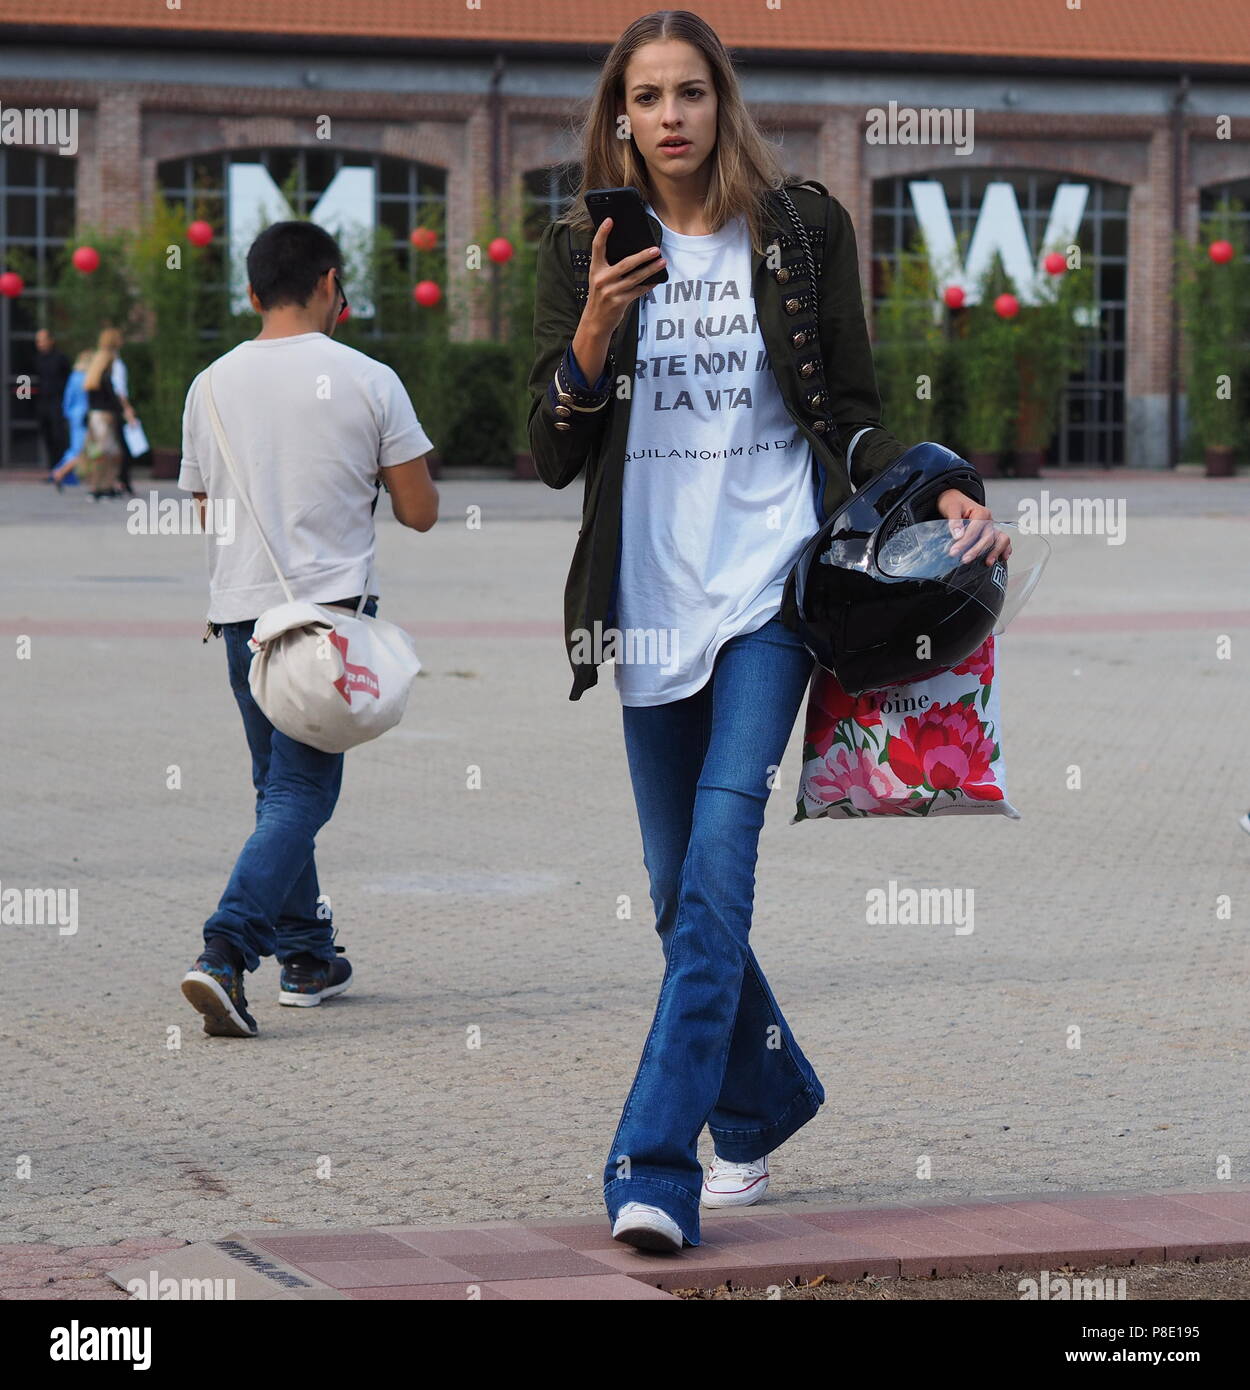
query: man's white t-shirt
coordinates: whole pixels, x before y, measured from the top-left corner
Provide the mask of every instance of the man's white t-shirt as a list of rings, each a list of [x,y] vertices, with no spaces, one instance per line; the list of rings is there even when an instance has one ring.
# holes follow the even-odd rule
[[[288,337],[243,341],[213,366],[213,394],[238,472],[273,552],[297,600],[329,602],[363,593],[376,547],[373,508],[378,470],[421,457],[433,448],[398,377],[391,368],[317,331]],[[204,394],[206,372],[192,381],[184,411],[180,489],[208,494],[210,509],[216,499],[233,499],[234,540],[229,544],[209,543],[210,622],[247,621],[286,599],[254,525],[218,450]]]
[[[640,299],[637,362],[623,483],[621,552],[617,594],[615,684],[624,706],[650,706],[688,697],[707,683],[719,648],[731,638],[757,630],[778,613],[786,578],[803,545],[818,530],[810,446],[785,407],[757,324],[751,276],[751,250],[745,219],[738,216],[713,235],[680,235],[662,224],[662,247],[670,278]]]

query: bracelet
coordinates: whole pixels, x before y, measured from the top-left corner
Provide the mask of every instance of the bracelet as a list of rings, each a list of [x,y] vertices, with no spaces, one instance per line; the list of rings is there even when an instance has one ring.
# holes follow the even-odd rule
[[[567,378],[563,357],[557,366],[553,383],[558,401],[557,412],[574,411],[581,413],[595,413],[603,409],[611,398],[611,385],[602,394],[574,389]],[[605,371],[609,371],[613,365],[613,354],[609,352],[605,366]],[[594,405],[578,404],[579,401],[596,401]]]

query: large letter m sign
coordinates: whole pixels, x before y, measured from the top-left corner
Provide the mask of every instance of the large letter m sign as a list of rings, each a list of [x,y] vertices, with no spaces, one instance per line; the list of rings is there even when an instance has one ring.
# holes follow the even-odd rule
[[[247,251],[258,233],[271,223],[293,219],[293,211],[263,164],[231,163],[228,172],[229,233],[232,307],[234,313],[248,312],[246,262]],[[340,168],[311,211],[311,220],[336,237],[348,262],[355,253],[370,251],[375,224],[375,178],[372,166],[345,166]],[[353,266],[350,294],[353,317],[371,317],[374,312],[369,285],[365,283],[366,265]]]

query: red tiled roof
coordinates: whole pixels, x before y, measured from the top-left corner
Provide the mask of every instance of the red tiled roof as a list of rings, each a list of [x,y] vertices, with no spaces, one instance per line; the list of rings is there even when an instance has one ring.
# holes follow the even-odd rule
[[[1250,62],[1250,0],[1081,0],[1080,9],[1069,9],[1064,0],[786,0],[774,10],[759,0],[704,0],[692,8],[712,25],[731,49],[815,50],[1187,64],[1238,64]],[[32,7],[27,0],[0,0],[0,27],[7,24],[143,30],[283,34],[307,36],[566,43],[597,47],[611,44],[633,19],[649,10],[637,0],[485,0],[480,9],[469,9],[463,0],[195,0],[172,12],[156,0],[58,0],[50,7]]]

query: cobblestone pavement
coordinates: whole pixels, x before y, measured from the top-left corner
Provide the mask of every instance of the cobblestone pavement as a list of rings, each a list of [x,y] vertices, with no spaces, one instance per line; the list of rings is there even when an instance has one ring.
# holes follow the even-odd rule
[[[247,985],[262,1032],[256,1040],[207,1039],[177,989],[253,816],[248,757],[220,643],[200,644],[206,600],[204,536],[128,534],[125,507],[20,481],[0,483],[1,886],[77,889],[78,931],[5,923],[0,1000],[0,1243],[47,1242],[65,1252],[126,1240],[194,1241],[239,1228],[429,1224],[592,1216],[600,1210],[600,1172],[649,1021],[661,973],[611,677],[573,703],[559,625],[563,577],[576,535],[580,487],[465,480],[443,483],[443,520],[426,536],[381,525],[381,615],[409,626],[426,667],[400,728],[349,754],[339,810],[318,841],[319,868],[358,979],[350,993],[316,1010],[280,1010],[272,960]],[[874,826],[789,823],[800,755],[796,730],[762,836],[753,945],[829,1096],[822,1113],[775,1156],[772,1196],[811,1205],[1061,1189],[1162,1189],[1250,1181],[1246,932],[1250,756],[1245,731],[1250,663],[1250,480],[1099,475],[989,484],[995,515],[1010,520],[1025,490],[1126,500],[1127,537],[1052,535],[1052,563],[1021,625],[1002,641],[1004,748],[1018,823],[994,815]],[[866,925],[865,893],[894,879],[902,886],[975,887],[976,928]]]

